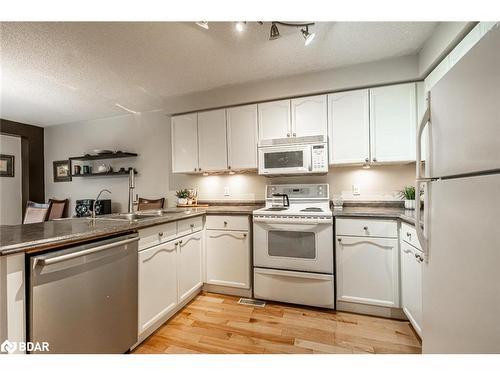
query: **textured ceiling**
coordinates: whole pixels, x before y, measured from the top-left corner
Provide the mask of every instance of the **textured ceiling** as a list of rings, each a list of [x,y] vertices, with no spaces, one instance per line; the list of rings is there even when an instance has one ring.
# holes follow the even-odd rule
[[[138,112],[159,109],[169,97],[241,83],[321,70],[417,53],[435,28],[435,22],[346,22],[318,23],[313,28],[316,33],[316,39],[305,48],[299,29],[280,27],[281,39],[268,41],[270,24],[248,23],[245,33],[236,33],[233,22],[210,23],[210,30],[204,30],[192,23],[111,23],[78,23],[53,22],[49,23],[1,23],[1,117],[42,126],[113,116],[128,113],[115,103]]]

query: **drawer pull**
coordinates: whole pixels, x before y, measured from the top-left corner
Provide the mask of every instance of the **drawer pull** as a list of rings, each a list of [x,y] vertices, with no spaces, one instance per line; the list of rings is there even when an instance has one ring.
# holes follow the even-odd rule
[[[194,228],[194,224],[193,223],[189,225],[191,226],[189,227]]]
[[[423,257],[418,254],[415,254],[415,258],[416,258],[418,262],[422,262],[423,261]]]
[[[163,232],[161,232],[160,231],[159,236],[163,236]]]
[[[366,232],[368,230],[368,226],[364,226],[363,228]]]
[[[181,240],[180,239],[179,244],[182,244],[184,242]]]
[[[340,242],[341,242],[341,238],[338,238],[337,241]]]
[[[227,221],[224,221],[224,225],[227,226],[228,222],[227,224]]]

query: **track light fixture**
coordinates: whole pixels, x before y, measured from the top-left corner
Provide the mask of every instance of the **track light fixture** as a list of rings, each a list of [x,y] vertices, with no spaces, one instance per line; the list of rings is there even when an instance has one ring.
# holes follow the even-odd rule
[[[311,43],[315,36],[315,33],[309,33],[308,26],[307,24],[306,27],[303,29],[301,29],[302,34],[305,40],[305,46],[309,45]]]
[[[208,30],[209,28],[208,22],[206,21],[198,21],[197,23],[196,21],[196,25],[197,25],[202,28]]]
[[[270,40],[274,40],[279,38],[280,36],[280,34],[277,26],[275,22],[273,22],[271,26],[270,33],[269,41]]]
[[[314,26],[316,23],[310,22],[294,23],[290,22],[272,21],[271,26],[269,37],[269,40],[275,40],[281,37],[280,33],[278,29],[278,24],[281,26],[300,28],[301,33],[304,39],[305,46],[308,46],[313,40],[315,36],[315,32],[309,32],[309,26]],[[234,24],[237,32],[241,33],[245,31],[246,27],[246,21],[239,21]],[[208,30],[209,26],[207,21],[199,21],[195,24],[202,28]],[[258,24],[263,25],[264,23],[259,21]]]

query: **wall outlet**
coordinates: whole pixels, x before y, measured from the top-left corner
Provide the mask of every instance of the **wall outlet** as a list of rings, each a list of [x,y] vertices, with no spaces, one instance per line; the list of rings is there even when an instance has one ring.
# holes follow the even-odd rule
[[[360,195],[360,189],[359,185],[355,184],[354,185],[353,183],[352,188],[353,195],[357,196]]]
[[[225,197],[229,197],[230,195],[230,191],[229,187],[225,186],[227,187],[224,187],[224,195]]]

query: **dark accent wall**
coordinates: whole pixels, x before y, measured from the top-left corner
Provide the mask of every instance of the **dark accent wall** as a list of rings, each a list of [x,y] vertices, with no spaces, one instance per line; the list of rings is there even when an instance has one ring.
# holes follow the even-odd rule
[[[0,133],[6,135],[17,136],[21,138],[22,170],[22,192],[23,214],[26,206],[26,202],[29,200],[41,203],[45,201],[44,168],[44,129],[36,126],[25,124],[3,119],[0,119]]]

